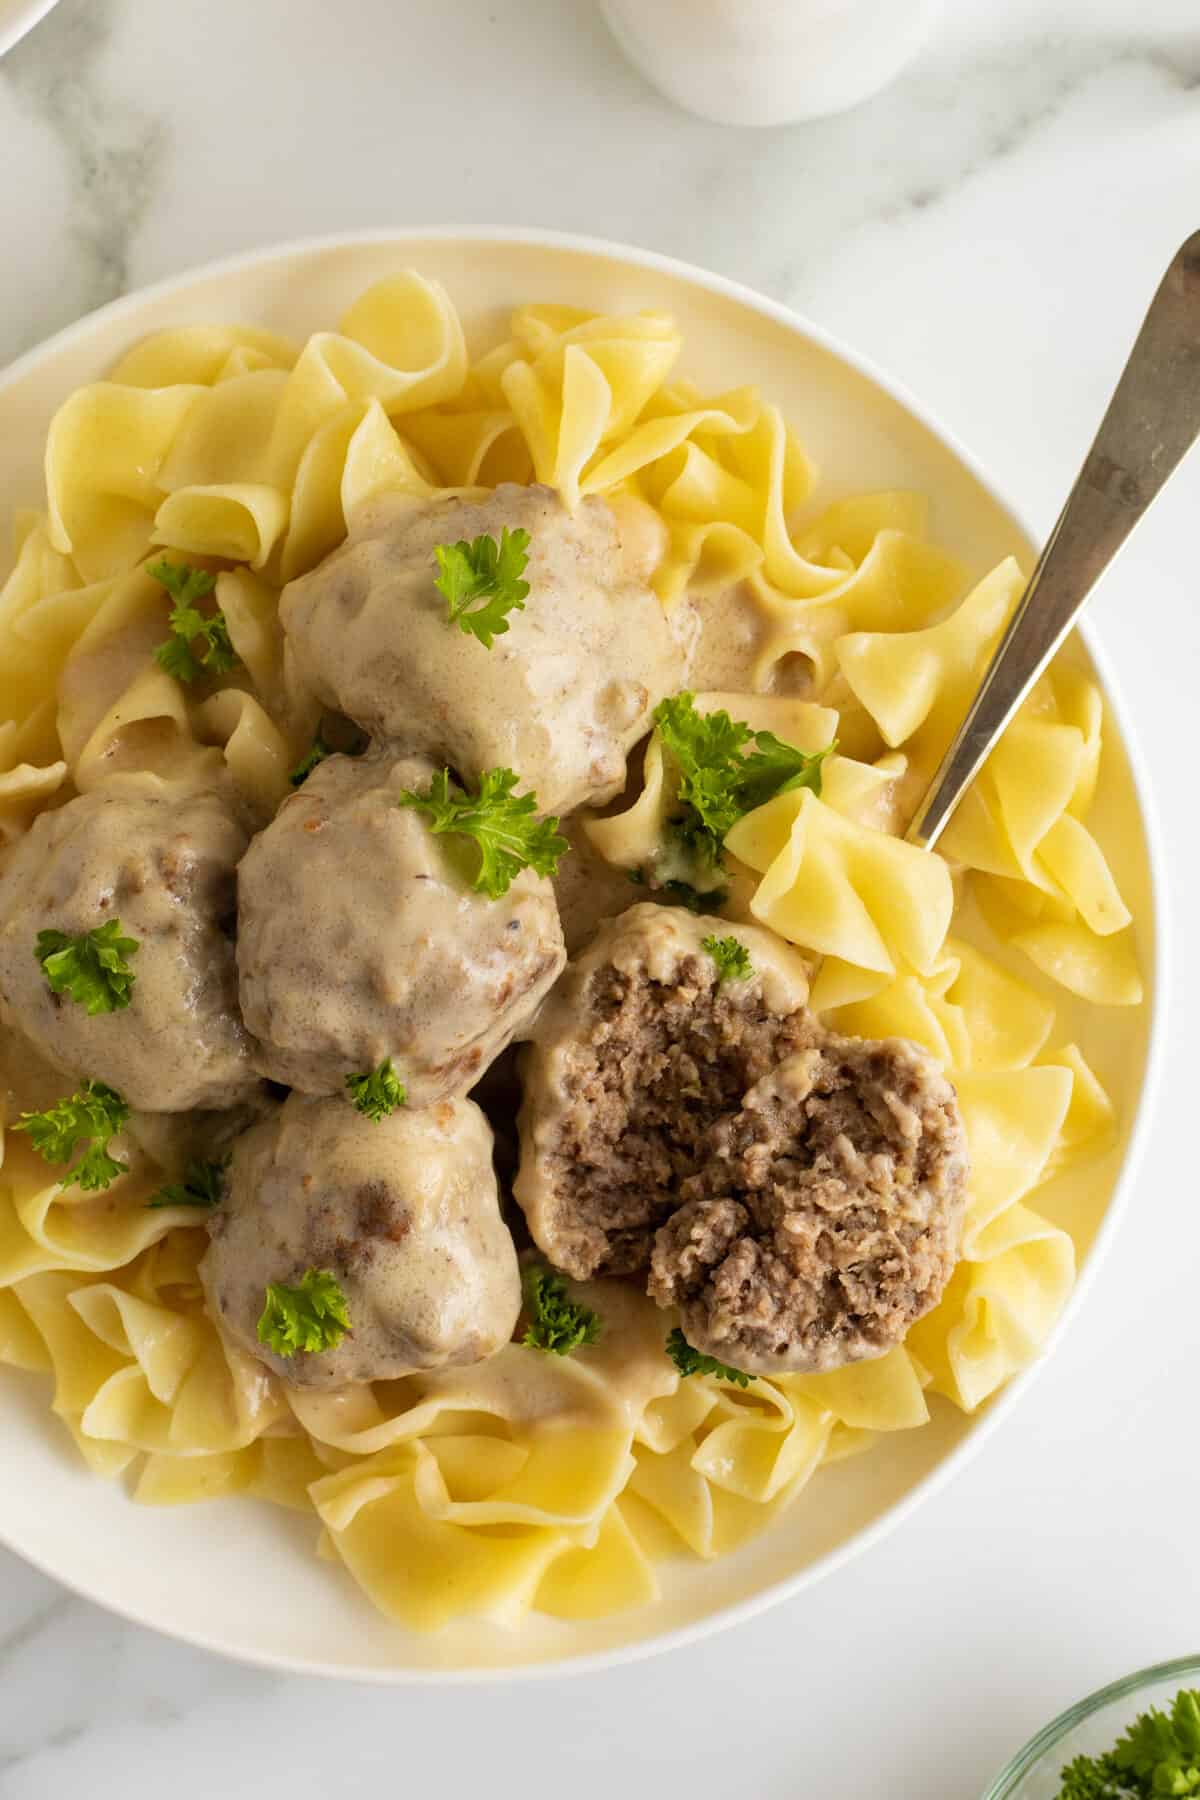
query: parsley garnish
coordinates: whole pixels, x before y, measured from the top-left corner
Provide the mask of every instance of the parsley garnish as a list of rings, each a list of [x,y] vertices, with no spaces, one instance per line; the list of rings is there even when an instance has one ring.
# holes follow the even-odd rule
[[[135,977],[126,959],[139,949],[139,940],[121,936],[120,920],[113,919],[76,937],[51,929],[39,930],[34,954],[43,968],[51,990],[57,994],[66,993],[85,1008],[89,1017],[128,1007]]]
[[[269,1282],[265,1292],[265,1306],[257,1324],[257,1339],[281,1357],[317,1353],[337,1346],[350,1328],[346,1296],[333,1273],[311,1267],[302,1276],[297,1286]]]
[[[356,1109],[373,1122],[379,1122],[407,1100],[406,1088],[396,1075],[389,1057],[372,1073],[346,1075],[345,1083]]]
[[[309,750],[291,770],[289,776],[290,785],[295,788],[301,786],[314,769],[333,752],[318,728]]]
[[[156,563],[146,565],[146,573],[163,586],[176,602],[169,617],[172,636],[154,651],[155,659],[165,672],[185,683],[190,683],[206,671],[216,674],[229,672],[239,660],[230,640],[227,624],[223,612],[203,613],[196,606],[197,601],[212,592],[217,578],[210,571],[161,559]],[[199,639],[203,646],[197,655],[192,646]]]
[[[685,692],[661,702],[652,715],[663,744],[677,767],[679,779],[679,798],[686,811],[678,823],[682,837],[706,853],[709,861],[717,867],[725,835],[742,814],[737,791],[744,760],[742,750],[754,736],[749,726],[721,710],[703,715],[696,711],[692,694]]]
[[[486,533],[471,541],[433,547],[439,571],[434,585],[446,599],[448,623],[457,623],[462,632],[475,635],[483,646],[490,649],[494,638],[509,631],[508,613],[523,609],[530,584],[521,579],[528,560],[529,533],[521,528],[511,532],[505,527],[498,542]]]
[[[1079,1756],[1062,1770],[1059,1800],[1140,1800],[1144,1797],[1200,1795],[1200,1690],[1180,1690],[1167,1713],[1154,1708],[1137,1717],[1112,1750],[1098,1757]]]
[[[183,1182],[165,1185],[147,1204],[151,1209],[179,1206],[210,1209],[221,1202],[224,1192],[224,1176],[230,1161],[230,1155],[214,1161],[191,1160],[186,1164]]]
[[[477,794],[451,789],[448,769],[435,772],[428,795],[405,790],[398,796],[398,804],[417,808],[428,813],[434,834],[457,833],[473,838],[480,850],[480,869],[472,885],[494,899],[505,895],[516,875],[528,866],[541,876],[552,876],[569,843],[557,833],[558,818],[536,819],[536,796],[529,793],[517,796],[513,794],[518,778],[510,769],[498,768],[483,772]]]
[[[727,981],[745,981],[753,976],[753,968],[749,953],[743,944],[732,935],[719,938],[713,935],[703,938],[700,945],[709,955],[717,966],[719,985]]]
[[[41,1113],[23,1113],[14,1130],[27,1132],[36,1151],[50,1163],[68,1163],[81,1143],[88,1142],[90,1146],[82,1158],[60,1181],[62,1188],[74,1183],[87,1192],[106,1189],[116,1177],[127,1172],[128,1166],[108,1154],[108,1141],[126,1124],[130,1109],[120,1095],[105,1084],[88,1080],[73,1096],[65,1097]]]
[[[596,1342],[601,1333],[602,1321],[596,1313],[569,1298],[566,1282],[561,1275],[535,1266],[526,1270],[522,1279],[529,1322],[522,1340],[523,1345],[561,1356],[570,1355],[576,1348]]]
[[[295,789],[304,784],[310,774],[328,757],[338,754],[358,758],[368,746],[365,734],[358,734],[358,742],[351,747],[340,748],[326,741],[322,730],[318,728],[309,749],[289,773],[289,783]]]
[[[663,886],[663,891],[670,895],[679,905],[696,914],[719,910],[727,898],[728,890],[721,888],[710,890],[702,893],[689,884],[680,880],[669,880]]]
[[[715,889],[702,893],[686,882],[674,879],[661,883],[649,883],[643,869],[635,869],[628,872],[628,880],[636,886],[649,886],[670,896],[672,900],[690,912],[697,914],[718,910],[727,898],[727,889]]]
[[[820,795],[822,762],[833,746],[816,753],[804,753],[767,731],[755,731],[743,721],[734,721],[724,710],[703,714],[696,710],[692,693],[684,692],[661,702],[652,716],[662,742],[678,771],[678,794],[683,810],[673,823],[684,842],[702,854],[710,865],[719,869],[725,836],[740,817],[782,792],[805,786]],[[751,743],[756,747],[750,755],[743,754]]]
[[[742,812],[750,812],[780,794],[799,789],[809,789],[819,797],[822,789],[823,762],[837,746],[833,742],[820,752],[806,753],[780,739],[771,732],[763,730],[754,734],[755,750],[743,761],[739,791]]]
[[[681,1329],[676,1326],[669,1334],[666,1341],[666,1350],[681,1376],[704,1375],[731,1382],[741,1388],[747,1388],[757,1377],[724,1364],[712,1357],[698,1352],[688,1342]]]

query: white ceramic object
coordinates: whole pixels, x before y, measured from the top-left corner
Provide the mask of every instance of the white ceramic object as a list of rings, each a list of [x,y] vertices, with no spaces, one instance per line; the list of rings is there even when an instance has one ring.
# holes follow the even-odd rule
[[[0,56],[2,56],[33,28],[56,4],[56,0],[0,0]]]
[[[362,1680],[450,1680],[589,1669],[693,1639],[799,1591],[876,1540],[946,1479],[1016,1403],[1037,1370],[1028,1371],[974,1419],[936,1401],[931,1422],[818,1474],[793,1509],[736,1554],[709,1564],[682,1560],[663,1569],[663,1597],[654,1608],[573,1626],[535,1616],[516,1634],[459,1624],[431,1639],[409,1634],[375,1614],[340,1568],[315,1560],[313,1523],[242,1498],[166,1510],[133,1506],[122,1488],[89,1475],[49,1409],[46,1382],[0,1368],[0,1541],[93,1601],[179,1638],[265,1666]],[[816,328],[734,283],[649,253],[532,230],[457,229],[360,234],[268,250],[185,275],[106,307],[23,358],[0,379],[0,490],[6,510],[42,499],[41,453],[47,422],[58,403],[146,332],[171,325],[236,319],[299,335],[336,320],[347,302],[370,282],[407,265],[443,281],[461,308],[469,339],[498,338],[510,307],[536,299],[604,310],[648,308],[674,313],[684,330],[686,373],[715,392],[756,380],[796,419],[822,471],[820,499],[887,486],[913,486],[933,496],[933,535],[980,573],[1012,550],[1032,564],[1032,540],[965,453],[898,388]],[[1064,1037],[1075,1037],[1124,1109],[1122,1138],[1109,1159],[1055,1185],[1056,1206],[1086,1244],[1073,1312],[1111,1236],[1121,1196],[1128,1192],[1161,1046],[1161,996],[1167,991],[1159,857],[1111,681],[1079,636],[1066,652],[1093,668],[1109,701],[1104,772],[1090,824],[1121,869],[1122,887],[1137,917],[1150,1000],[1139,1012],[1061,1007]]]
[[[656,88],[684,109],[715,122],[746,126],[768,126],[828,116],[856,105],[887,85],[919,50],[941,8],[941,0],[600,0],[601,11],[629,59]]]

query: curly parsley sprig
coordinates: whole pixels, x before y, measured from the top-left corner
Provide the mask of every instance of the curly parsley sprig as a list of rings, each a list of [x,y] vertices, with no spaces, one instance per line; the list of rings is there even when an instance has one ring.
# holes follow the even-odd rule
[[[473,634],[484,647],[490,649],[495,637],[509,632],[509,612],[523,610],[530,583],[521,579],[528,560],[529,532],[503,528],[499,542],[485,533],[470,542],[462,541],[433,547],[439,571],[434,585],[447,601],[447,620],[466,634]]]
[[[521,1341],[524,1346],[564,1356],[583,1346],[596,1342],[602,1330],[602,1320],[594,1311],[570,1299],[566,1281],[555,1272],[533,1265],[526,1269],[522,1278],[528,1323]]]
[[[264,1309],[257,1323],[257,1335],[260,1342],[282,1357],[317,1353],[337,1347],[350,1328],[347,1297],[331,1271],[309,1268],[301,1277],[298,1284],[270,1283],[266,1286]]]
[[[669,1334],[666,1341],[666,1350],[681,1376],[705,1375],[732,1383],[743,1389],[758,1377],[722,1363],[713,1357],[700,1353],[688,1342],[681,1329],[676,1326]]]
[[[480,867],[473,886],[493,899],[503,896],[522,869],[531,868],[540,876],[552,876],[569,843],[557,833],[558,818],[537,819],[535,794],[514,795],[518,777],[511,769],[499,768],[483,772],[477,793],[452,788],[448,769],[437,770],[426,795],[405,789],[397,796],[399,805],[416,808],[428,814],[431,832],[461,834],[472,838],[480,850]]]
[[[186,1165],[182,1182],[164,1185],[146,1205],[151,1209],[182,1206],[200,1209],[211,1209],[220,1203],[224,1195],[224,1179],[232,1156],[227,1155],[223,1158],[210,1161],[191,1159]]]
[[[34,955],[44,970],[50,990],[57,994],[65,993],[92,1016],[128,1007],[135,975],[127,959],[138,951],[139,940],[121,935],[120,921],[114,918],[77,936],[46,928],[38,932]]]
[[[378,1122],[407,1101],[407,1092],[404,1083],[396,1076],[389,1057],[375,1070],[368,1073],[346,1075],[345,1083],[355,1109],[373,1122]]]
[[[751,727],[720,710],[703,715],[696,710],[692,693],[685,692],[661,702],[652,715],[663,745],[678,772],[678,797],[683,810],[676,823],[681,836],[706,852],[710,861],[717,866],[725,835],[742,814],[736,791],[743,760],[742,750],[752,739]]]
[[[813,753],[801,751],[768,731],[757,731],[722,710],[702,714],[696,709],[693,695],[686,691],[660,702],[652,717],[661,741],[677,772],[680,811],[674,822],[679,837],[714,869],[720,869],[725,835],[743,815],[781,793],[805,787],[820,796],[823,762],[835,746]]]
[[[60,1186],[78,1185],[82,1190],[92,1192],[106,1189],[116,1177],[127,1172],[129,1166],[109,1154],[108,1143],[128,1121],[130,1109],[120,1094],[101,1082],[87,1080],[73,1096],[63,1098],[42,1112],[24,1112],[12,1129],[27,1133],[36,1151],[49,1163],[69,1163],[82,1143],[89,1144],[84,1156],[60,1180]]]
[[[785,742],[769,731],[761,730],[754,733],[755,750],[744,759],[737,788],[742,813],[751,811],[784,793],[806,788],[821,797],[824,761],[838,747],[833,742],[818,752],[805,752]]]
[[[157,563],[146,564],[146,573],[163,586],[175,601],[168,619],[172,636],[154,650],[155,660],[166,673],[185,683],[190,683],[204,673],[220,674],[229,672],[240,660],[232,645],[224,613],[218,610],[208,615],[200,611],[196,603],[214,590],[216,578],[212,572],[186,564],[175,564],[161,558]]]
[[[751,979],[754,972],[749,952],[743,944],[733,935],[722,937],[711,935],[701,939],[701,946],[716,964],[718,975],[718,986],[730,981],[743,981]]]

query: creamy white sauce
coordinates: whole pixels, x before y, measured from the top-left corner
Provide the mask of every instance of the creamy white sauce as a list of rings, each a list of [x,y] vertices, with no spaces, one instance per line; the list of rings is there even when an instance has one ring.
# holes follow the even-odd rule
[[[415,1112],[401,1107],[379,1121],[367,1122],[340,1097],[322,1100],[294,1094],[272,1116],[241,1136],[235,1143],[225,1199],[209,1221],[212,1242],[199,1270],[211,1305],[230,1335],[289,1381],[320,1387],[403,1375],[428,1365],[476,1363],[510,1340],[521,1299],[515,1248],[502,1222],[486,1121],[470,1100],[448,1101]],[[346,1297],[351,1329],[338,1345],[323,1352],[284,1358],[265,1350],[256,1334],[268,1282],[296,1284],[311,1267],[332,1272]]]
[[[340,1095],[344,1077],[392,1057],[419,1109],[372,1126],[339,1099],[295,1099],[238,1139],[231,1193],[205,1266],[208,1290],[228,1332],[259,1357],[255,1326],[266,1281],[295,1279],[314,1260],[337,1261],[352,1295],[356,1327],[344,1351],[312,1362],[305,1375],[336,1390],[304,1397],[304,1406],[338,1408],[369,1389],[335,1387],[450,1357],[451,1364],[378,1387],[384,1409],[446,1401],[522,1422],[628,1423],[679,1381],[663,1350],[665,1316],[634,1285],[609,1279],[574,1291],[605,1320],[601,1342],[566,1360],[507,1344],[518,1302],[512,1242],[497,1210],[486,1128],[475,1108],[427,1106],[463,1076],[460,1089],[525,1025],[562,962],[548,884],[525,874],[499,903],[470,891],[475,853],[452,839],[432,839],[419,815],[396,807],[393,787],[427,784],[431,764],[337,760],[319,769],[256,842],[243,872],[240,931],[243,1009],[258,1038],[257,1069],[304,1090]],[[344,547],[285,596],[289,669],[320,699],[468,769],[507,763],[546,801],[569,808],[618,795],[628,749],[648,731],[653,703],[683,686],[712,691],[738,717],[737,696],[810,694],[811,668],[803,654],[778,653],[779,628],[747,583],[680,603],[668,623],[646,586],[667,549],[667,529],[654,509],[628,496],[585,507],[569,524],[546,491],[504,489],[469,514],[480,531],[524,523],[532,530],[538,596],[489,650],[446,624],[440,607],[414,607],[415,586],[428,590],[430,527],[408,501],[380,501]],[[571,848],[553,885],[569,951],[579,950],[601,923],[647,897],[590,846],[579,809],[562,821]],[[140,1167],[147,1156],[176,1176],[186,1157],[217,1154],[247,1122],[247,1112],[135,1113],[126,1140]],[[74,666],[94,692],[125,683],[150,646],[145,611]],[[64,1089],[61,1075],[9,1034],[0,1064],[10,1112],[46,1105]],[[759,947],[757,958],[780,1003],[803,996],[804,965],[782,944],[780,960]],[[360,1267],[346,1260],[377,1188],[374,1224],[408,1222]],[[96,703],[81,691],[70,696],[77,736],[96,724]],[[729,911],[743,914],[752,879],[732,871]],[[899,781],[881,785],[878,824],[892,825]],[[407,615],[402,640],[389,643],[388,613]],[[143,1023],[143,1038],[161,1056],[161,1027]],[[34,993],[14,1001],[13,1016],[38,1010]],[[609,564],[608,586],[594,578],[597,558]],[[477,704],[457,710],[454,697],[469,691]]]
[[[679,627],[693,642],[689,660],[688,681],[693,690],[787,695],[798,698],[814,698],[813,662],[799,646],[790,649],[777,621],[770,618],[749,582],[740,582],[721,593],[707,593],[684,602],[693,623]]]
[[[376,752],[361,758],[334,756],[319,765],[252,844],[239,869],[238,959],[242,1013],[256,1040],[255,1062],[265,1075],[307,1093],[342,1093],[348,1075],[369,1072],[390,1059],[414,1108],[465,1092],[528,1022],[566,960],[550,882],[527,869],[518,874],[505,894],[495,899],[473,888],[479,852],[461,836],[433,834],[420,810],[399,804],[404,793],[428,793],[435,768],[424,758]]]
[[[247,842],[244,831],[212,792],[169,797],[128,789],[103,788],[39,817],[8,859],[0,885],[0,1009],[6,1022],[32,1041],[43,1058],[69,1075],[84,1074],[111,1085],[135,1108],[169,1112],[233,1105],[250,1097],[257,1085],[237,1004],[233,946],[234,870]],[[128,954],[133,977],[126,1006],[93,1016],[68,996],[53,993],[35,953],[39,930],[52,929],[74,938],[115,919],[136,948]]]
[[[563,814],[582,804],[601,802],[623,787],[626,750],[645,733],[654,704],[679,686],[683,661],[657,597],[624,562],[622,543],[607,505],[591,498],[570,515],[549,488],[505,486],[481,503],[450,500],[423,507],[393,496],[365,507],[344,547],[283,592],[280,612],[294,665],[322,701],[341,710],[377,736],[445,763],[470,783],[497,766],[515,770],[543,814]],[[527,595],[489,646],[447,621],[447,601],[434,585],[434,546],[500,535],[504,528],[528,531]],[[648,553],[641,533],[634,547],[635,569]]]

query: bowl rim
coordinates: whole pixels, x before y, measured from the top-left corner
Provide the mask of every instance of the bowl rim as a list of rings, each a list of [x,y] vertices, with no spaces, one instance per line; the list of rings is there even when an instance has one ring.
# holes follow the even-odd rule
[[[1016,1754],[982,1795],[981,1800],[1018,1800],[1018,1786],[1034,1769],[1041,1758],[1073,1728],[1114,1701],[1127,1698],[1160,1682],[1177,1680],[1200,1675],[1200,1653],[1155,1664],[1113,1681],[1068,1706],[1036,1733]]]
[[[1109,1249],[1142,1161],[1165,1062],[1170,927],[1162,827],[1145,758],[1109,660],[1085,622],[1076,627],[1096,670],[1123,743],[1146,842],[1154,966],[1146,997],[1150,1009],[1145,1073],[1124,1157],[1105,1214],[1062,1314],[1037,1359],[989,1403],[963,1441],[882,1516],[803,1569],[703,1618],[626,1645],[509,1668],[474,1666],[450,1669],[358,1668],[231,1645],[217,1634],[166,1625],[139,1606],[114,1603],[8,1542],[0,1520],[0,1544],[75,1594],[136,1625],[244,1664],[279,1672],[376,1685],[470,1685],[554,1679],[625,1665],[693,1644],[752,1618],[793,1597],[878,1544],[958,1473],[1012,1412],[1047,1362],[1082,1304]],[[805,315],[737,281],[673,256],[597,236],[541,227],[469,224],[378,226],[290,239],[194,265],[121,296],[74,321],[0,369],[0,395],[44,361],[85,342],[98,325],[136,316],[146,303],[180,293],[198,281],[245,273],[288,257],[384,244],[404,246],[433,242],[531,247],[604,257],[692,283],[777,323],[845,364],[899,404],[952,454],[1034,545],[1042,539],[957,437],[915,398],[906,385]]]

